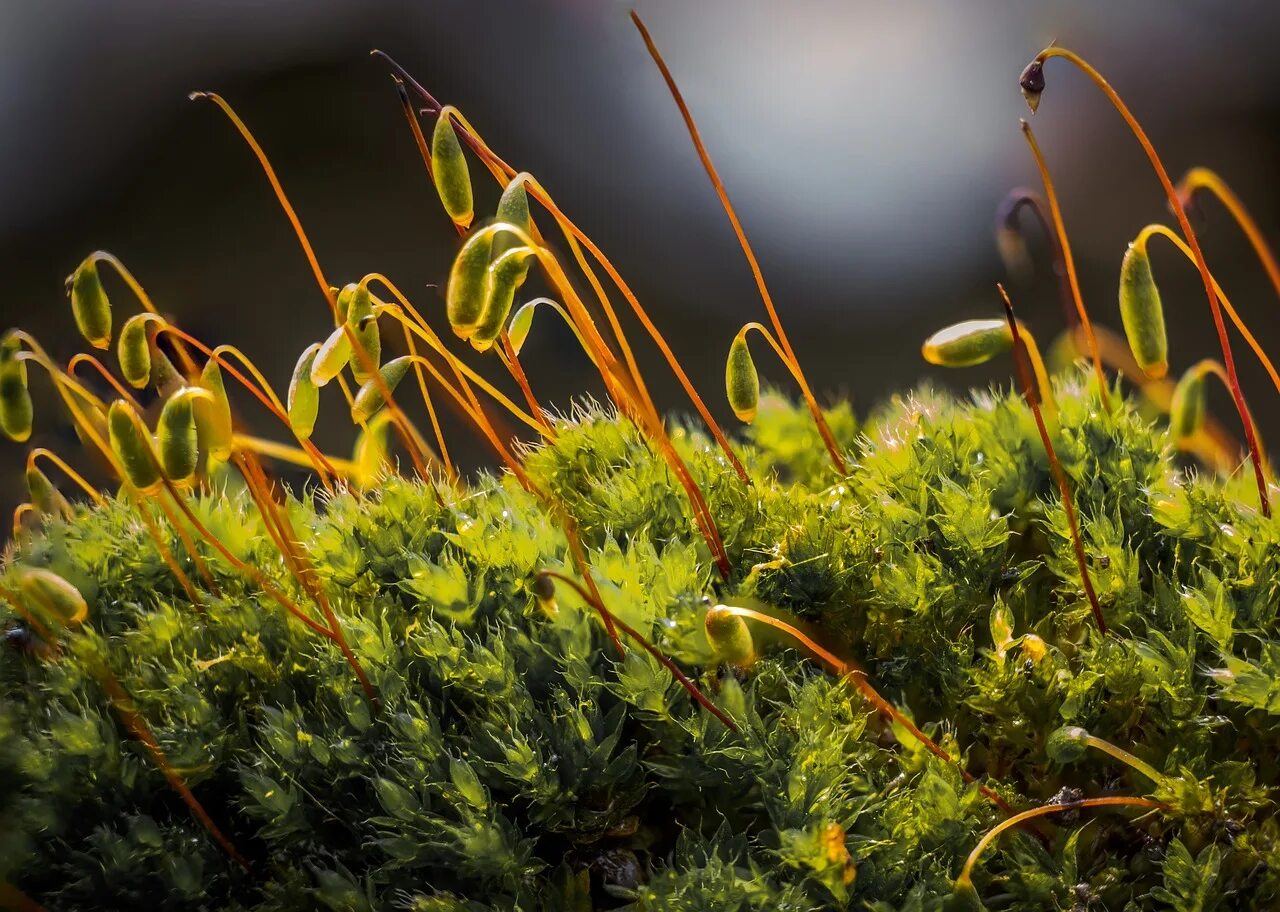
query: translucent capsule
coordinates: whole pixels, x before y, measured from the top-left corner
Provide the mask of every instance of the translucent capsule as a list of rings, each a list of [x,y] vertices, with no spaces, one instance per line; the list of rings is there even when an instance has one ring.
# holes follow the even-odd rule
[[[194,406],[195,400],[203,398],[212,399],[212,394],[199,387],[185,387],[168,398],[163,407],[157,423],[156,442],[161,465],[166,476],[174,481],[185,482],[194,475],[199,462],[198,437]]]
[[[374,317],[374,301],[366,285],[359,284],[348,286],[351,290],[347,309],[346,321],[351,328],[356,339],[364,349],[375,371],[381,360],[380,334],[377,321]],[[366,358],[362,356],[356,345],[352,343],[350,356],[348,360],[356,382],[363,384],[371,378],[372,374],[366,367]]]
[[[1168,350],[1166,329],[1160,293],[1154,280],[1145,244],[1130,244],[1122,262],[1119,289],[1119,303],[1123,325],[1135,361],[1149,378],[1158,379],[1166,375],[1168,368]]]
[[[531,329],[534,314],[541,299],[536,299],[523,305],[515,311],[509,323],[507,330],[509,341],[514,352],[519,355]]]
[[[153,493],[161,487],[162,479],[150,438],[127,402],[117,399],[110,406],[107,418],[110,447],[122,467],[126,480],[142,493]]]
[[[470,225],[474,215],[472,188],[467,161],[452,122],[452,108],[446,106],[439,114],[433,133],[431,147],[431,160],[434,184],[446,211],[455,224],[465,228]]]
[[[122,376],[134,388],[141,389],[147,386],[152,374],[152,361],[151,342],[148,336],[147,324],[156,318],[150,313],[140,313],[128,319],[122,328],[117,344],[117,356]]]
[[[493,261],[488,268],[485,304],[479,320],[469,338],[472,347],[479,351],[484,351],[491,347],[500,335],[513,306],[515,295],[527,275],[529,259],[534,255],[533,248],[522,246],[507,251]]]
[[[708,610],[705,620],[706,635],[709,643],[721,661],[743,668],[749,668],[755,662],[756,656],[753,639],[744,619],[724,605],[717,605]]]
[[[1045,749],[1046,753],[1053,762],[1060,764],[1068,764],[1073,762],[1083,755],[1089,745],[1089,733],[1086,729],[1076,726],[1066,725],[1055,730],[1046,738]]]
[[[20,587],[24,596],[49,620],[57,624],[67,626],[80,626],[88,617],[88,605],[80,591],[68,581],[54,572],[44,569],[28,569],[23,572],[20,581]]]
[[[349,361],[352,350],[345,323],[335,328],[329,337],[322,343],[313,360],[311,370],[311,382],[318,387],[322,387],[335,378]]]
[[[406,375],[413,361],[412,356],[402,356],[386,363],[379,371],[382,383],[375,379],[368,380],[358,391],[354,399],[351,412],[353,422],[360,424],[367,422],[387,404],[383,389],[383,383],[389,392],[393,392]]]
[[[221,369],[217,361],[211,357],[203,368],[200,379],[200,386],[209,392],[211,396],[196,398],[195,409],[198,435],[211,459],[218,462],[226,460],[231,454],[233,446],[233,424],[230,406]]]
[[[498,203],[496,215],[497,222],[509,224],[521,229],[527,237],[532,231],[532,223],[525,183],[530,178],[526,172],[516,175],[503,191]],[[508,250],[526,244],[519,236],[511,232],[500,232],[494,237],[492,255],[495,259]]]
[[[468,339],[474,332],[486,304],[487,277],[493,243],[492,232],[482,231],[474,234],[467,239],[452,264],[446,288],[446,315],[452,329],[459,338]]]
[[[726,364],[725,382],[727,398],[737,418],[744,423],[751,423],[757,415],[760,392],[759,376],[747,342],[745,332],[740,332],[733,340]]]
[[[375,485],[391,465],[388,445],[389,427],[389,416],[385,411],[376,415],[360,432],[353,451],[353,463],[352,480],[359,489],[367,489]]]
[[[1170,407],[1170,430],[1175,438],[1181,441],[1195,436],[1203,426],[1207,410],[1207,378],[1217,367],[1217,363],[1209,359],[1198,363],[1186,371],[1176,385]]]
[[[68,517],[73,513],[69,502],[48,477],[37,465],[31,464],[27,469],[25,475],[26,484],[30,501],[40,515],[48,517]]]
[[[287,413],[291,429],[300,440],[308,440],[312,434],[318,413],[319,399],[319,390],[312,378],[313,365],[317,355],[321,349],[321,343],[314,343],[303,351],[295,367],[288,390],[287,399]]]
[[[0,427],[8,438],[16,442],[25,442],[31,435],[34,417],[32,400],[28,389],[24,363],[16,358],[11,358],[0,362]]]
[[[927,362],[945,367],[967,367],[983,363],[1012,349],[1012,335],[1007,322],[1001,319],[984,319],[963,321],[938,331],[928,338],[922,345],[922,355]]]
[[[92,347],[103,350],[109,348],[112,334],[112,317],[109,299],[101,284],[96,257],[91,255],[83,261],[65,282],[76,324],[81,334]]]

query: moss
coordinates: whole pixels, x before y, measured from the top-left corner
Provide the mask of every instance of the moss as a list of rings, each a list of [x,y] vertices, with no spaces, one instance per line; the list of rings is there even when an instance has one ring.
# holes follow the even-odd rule
[[[6,560],[6,579],[43,566],[73,582],[90,603],[89,622],[50,660],[9,605],[2,609],[13,647],[0,656],[0,875],[52,910],[94,908],[526,910],[940,909],[968,852],[1004,815],[949,765],[877,714],[851,687],[760,626],[755,631],[761,657],[749,673],[717,668],[701,622],[713,601],[803,618],[826,646],[859,663],[878,690],[1019,809],[1045,802],[1066,786],[1089,796],[1156,794],[1166,812],[1044,818],[1044,843],[1020,832],[1001,837],[975,870],[976,890],[992,908],[1223,908],[1276,892],[1280,858],[1272,801],[1280,752],[1280,563],[1277,524],[1258,516],[1245,487],[1178,468],[1168,437],[1121,397],[1108,415],[1082,372],[1061,380],[1056,445],[1075,492],[1092,572],[1112,634],[1098,635],[1082,594],[1067,528],[1029,412],[1020,398],[992,390],[963,401],[925,390],[892,400],[856,431],[846,408],[831,423],[855,460],[848,477],[836,477],[812,459],[822,446],[803,411],[768,396],[742,453],[755,485],[740,486],[713,445],[689,430],[674,436],[724,535],[735,573],[721,582],[670,470],[623,420],[585,406],[525,462],[532,479],[558,495],[579,523],[606,605],[681,665],[738,725],[735,733],[693,702],[665,669],[636,649],[619,658],[592,610],[562,585],[550,616],[533,593],[537,570],[570,565],[562,527],[508,476],[484,476],[452,494],[390,476],[371,496],[298,494],[289,507],[301,541],[382,704],[370,706],[337,647],[291,619],[249,579],[201,545],[215,582],[195,608],[166,568],[132,502],[119,498],[23,536]],[[246,493],[232,485],[198,498],[196,512],[227,545],[305,604]],[[106,663],[202,805],[252,865],[242,873],[194,819],[113,707],[96,665]],[[1045,743],[1062,724],[1076,725],[1137,755],[1167,777],[1159,785],[1097,750],[1058,763]],[[181,541],[167,532],[184,568],[199,578]]]

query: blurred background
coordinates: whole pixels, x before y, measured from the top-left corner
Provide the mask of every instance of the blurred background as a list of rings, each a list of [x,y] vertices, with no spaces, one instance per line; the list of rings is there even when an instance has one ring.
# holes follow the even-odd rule
[[[627,277],[717,413],[731,421],[723,396],[723,355],[740,323],[764,317],[750,274],[663,83],[620,3],[597,0],[234,0],[6,1],[0,5],[0,322],[27,327],[64,360],[78,349],[62,280],[91,249],[118,254],[165,310],[204,340],[240,344],[283,392],[299,350],[326,335],[332,323],[290,229],[249,150],[215,106],[186,100],[191,89],[218,90],[237,108],[271,156],[332,280],[338,285],[375,270],[388,274],[428,313],[441,305],[438,290],[459,243],[426,177],[384,64],[367,53],[382,47],[444,101],[458,106],[511,164],[534,172]],[[636,0],[693,110],[758,254],[796,349],[815,389],[852,398],[859,411],[924,378],[959,389],[1009,377],[1009,364],[947,375],[920,362],[919,341],[946,321],[1001,313],[993,284],[1005,277],[992,241],[993,210],[1013,185],[1040,186],[1017,120],[1026,115],[1016,76],[1035,51],[1054,38],[1095,62],[1143,121],[1175,178],[1194,163],[1216,168],[1244,198],[1268,234],[1279,239],[1280,9],[1274,2],[974,0],[970,2]],[[1148,221],[1169,219],[1159,185],[1117,115],[1078,73],[1057,61],[1034,126],[1057,182],[1086,297],[1097,320],[1118,327],[1116,276],[1127,241]],[[1269,350],[1280,353],[1276,298],[1243,239],[1217,204],[1205,204],[1201,224],[1210,265]],[[1195,270],[1157,241],[1153,261],[1169,311],[1174,372],[1217,349]],[[561,406],[600,385],[564,327],[543,319],[527,344],[526,364],[541,399]],[[1054,283],[1033,225],[1036,276],[1012,287],[1024,318],[1046,343],[1063,325]],[[1280,440],[1280,408],[1264,373],[1244,354],[1240,374],[1266,435]],[[663,407],[690,409],[638,325],[632,335]],[[20,498],[23,447],[0,447],[0,501],[9,508]],[[325,399],[317,441],[337,453],[351,446],[337,396]],[[71,431],[44,411],[32,442],[74,451]],[[119,324],[136,308],[123,286],[104,271]],[[474,465],[493,461],[466,430],[453,430]],[[759,353],[762,375],[782,385],[786,371]],[[255,431],[277,434],[264,415],[242,402]],[[478,201],[483,212],[497,197],[487,186]],[[1215,394],[1219,414],[1230,419],[1228,398]]]

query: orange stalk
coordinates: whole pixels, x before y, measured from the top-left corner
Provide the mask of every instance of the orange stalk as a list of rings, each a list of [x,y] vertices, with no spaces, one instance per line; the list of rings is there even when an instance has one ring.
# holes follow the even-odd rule
[[[1170,810],[1167,806],[1159,802],[1145,798],[1118,796],[1107,796],[1096,798],[1088,798],[1068,803],[1049,804],[1030,809],[1015,815],[1001,822],[984,835],[968,857],[956,882],[957,887],[963,889],[972,889],[971,878],[972,871],[983,852],[996,838],[1009,828],[1042,816],[1067,811],[1088,808],[1125,806],[1139,807],[1161,810]]]
[[[967,783],[976,783],[976,779],[961,764],[914,724],[910,719],[887,700],[870,684],[865,671],[841,659],[794,626],[782,620],[752,609],[723,604],[724,609],[734,615],[756,621],[781,631],[797,641],[816,658],[830,667],[840,678],[850,681],[858,692],[880,713],[905,729],[935,757],[956,767]],[[1014,814],[1013,808],[996,792],[986,785],[978,784],[979,791],[1008,815]]]
[[[1035,216],[1045,235],[1049,247],[1053,273],[1056,279],[1065,323],[1069,331],[1079,323],[1072,286],[1068,278],[1065,260],[1055,227],[1046,202],[1040,195],[1025,187],[1015,187],[1005,198],[997,209],[996,222],[996,236],[999,243],[1005,232],[1018,232],[1018,212],[1024,208],[1029,209]]]
[[[90,354],[78,353],[72,357],[68,363],[66,371],[69,376],[76,377],[76,368],[82,364],[89,364],[103,378],[119,397],[125,400],[137,410],[142,408],[130,391],[113,376],[100,360]]]
[[[1059,249],[1070,289],[1086,340],[1098,382],[1101,401],[1105,410],[1110,410],[1108,386],[1095,334],[1081,294],[1073,256],[1054,185],[1045,161],[1029,124],[1024,120],[1020,120],[1021,129],[1033,155],[1043,183]]]
[[[321,268],[312,246],[266,154],[249,129],[225,100],[215,93],[193,92],[189,96],[192,100],[206,99],[215,103],[230,120],[255,155],[281,207],[291,224],[307,259],[319,287],[336,321],[338,316],[336,297]],[[389,413],[420,477],[427,478],[428,473],[415,437],[408,426],[407,421],[380,375],[377,365],[360,339],[344,321],[342,325],[346,336],[364,369],[380,387]]]
[[[695,122],[674,78],[639,15],[633,9],[630,15],[678,107],[696,151],[720,201],[747,260],[775,333],[785,352],[834,465],[841,475],[848,475],[847,466],[812,392],[781,323],[763,276],[761,268],[720,177],[705,147]]]
[[[646,638],[632,627],[612,614],[604,605],[598,594],[590,593],[569,576],[553,571],[545,570],[539,572],[540,576],[553,578],[568,585],[601,616],[607,625],[611,623],[619,629],[668,670],[697,703],[711,713],[729,729],[736,733],[740,730],[732,719],[711,701],[680,669],[675,662],[664,654]]]
[[[1185,239],[1193,252],[1212,314],[1234,403],[1240,419],[1258,487],[1261,512],[1265,518],[1271,515],[1270,501],[1253,423],[1241,390],[1229,339],[1211,276],[1196,234],[1190,223],[1184,206],[1162,162],[1140,124],[1120,97],[1098,71],[1077,54],[1063,47],[1052,46],[1043,50],[1023,72],[1020,83],[1033,111],[1044,88],[1043,64],[1050,57],[1061,57],[1079,68],[1106,97],[1124,120],[1147,156],[1174,211]]]
[[[1191,206],[1194,193],[1199,189],[1207,190],[1220,201],[1245,234],[1266,272],[1276,292],[1280,295],[1280,266],[1257,224],[1240,199],[1216,173],[1206,168],[1198,167],[1190,170],[1179,183],[1175,189],[1184,209]]]
[[[1078,569],[1096,623],[1100,632],[1105,635],[1107,630],[1101,607],[1088,570],[1087,561],[1079,529],[1077,518],[1066,475],[1058,459],[1038,404],[1032,390],[1032,378],[1025,359],[1025,347],[1011,301],[1002,285],[997,284],[1004,306],[1014,343],[1014,359],[1020,383],[1032,411],[1037,428],[1049,462],[1051,473],[1058,488],[1068,522]]]
[[[376,709],[380,708],[381,702],[365,670],[351,648],[342,630],[341,624],[312,567],[298,546],[298,537],[286,510],[280,510],[272,497],[266,477],[257,461],[251,455],[241,454],[237,463],[244,474],[253,497],[270,531],[274,525],[273,537],[278,548],[300,585],[319,607],[326,620],[331,640],[335,643],[354,672],[370,703]]]

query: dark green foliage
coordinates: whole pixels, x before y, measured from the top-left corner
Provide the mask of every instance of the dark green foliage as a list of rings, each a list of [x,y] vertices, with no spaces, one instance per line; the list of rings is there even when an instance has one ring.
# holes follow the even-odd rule
[[[926,391],[893,400],[856,432],[847,406],[832,412],[833,430],[852,454],[849,478],[831,475],[807,414],[766,395],[742,454],[757,483],[744,489],[701,434],[672,433],[710,504],[736,571],[722,584],[668,467],[625,421],[586,408],[525,463],[534,481],[561,498],[578,523],[606,604],[685,668],[740,726],[736,734],[696,705],[659,664],[636,649],[620,660],[591,609],[561,585],[551,617],[534,596],[537,569],[572,570],[561,525],[508,477],[485,477],[438,503],[429,488],[392,477],[371,497],[292,501],[292,521],[383,704],[372,708],[336,646],[306,630],[210,550],[205,555],[222,593],[197,610],[162,561],[130,501],[119,499],[21,540],[7,562],[11,584],[24,567],[47,567],[77,585],[91,605],[85,628],[66,635],[56,661],[17,646],[0,657],[0,874],[51,910],[98,908],[589,912],[596,909],[689,910],[943,909],[967,853],[1004,816],[951,766],[875,714],[853,689],[762,626],[752,630],[762,658],[745,678],[714,666],[702,619],[715,600],[804,618],[822,644],[863,666],[874,686],[1019,810],[1044,803],[1065,786],[1095,795],[1151,795],[1171,808],[1139,817],[1128,808],[1041,819],[1045,843],[1011,831],[984,854],[973,881],[988,908],[1224,909],[1263,904],[1280,889],[1280,839],[1271,796],[1280,777],[1280,526],[1259,516],[1246,486],[1178,470],[1167,435],[1116,394],[1115,414],[1106,415],[1082,375],[1061,387],[1055,444],[1073,488],[1094,579],[1112,635],[1098,636],[1083,596],[1064,517],[1030,413],[1020,399],[992,391],[965,403]],[[179,773],[254,868],[243,874],[205,833],[122,723],[92,669],[98,659],[112,668]],[[198,501],[195,511],[231,549],[309,605],[288,575],[248,497],[231,485]],[[1140,757],[1167,777],[1157,784],[1099,751],[1050,751],[1049,735],[1075,725]],[[199,580],[175,534],[169,544]],[[25,627],[5,606],[3,624]]]

